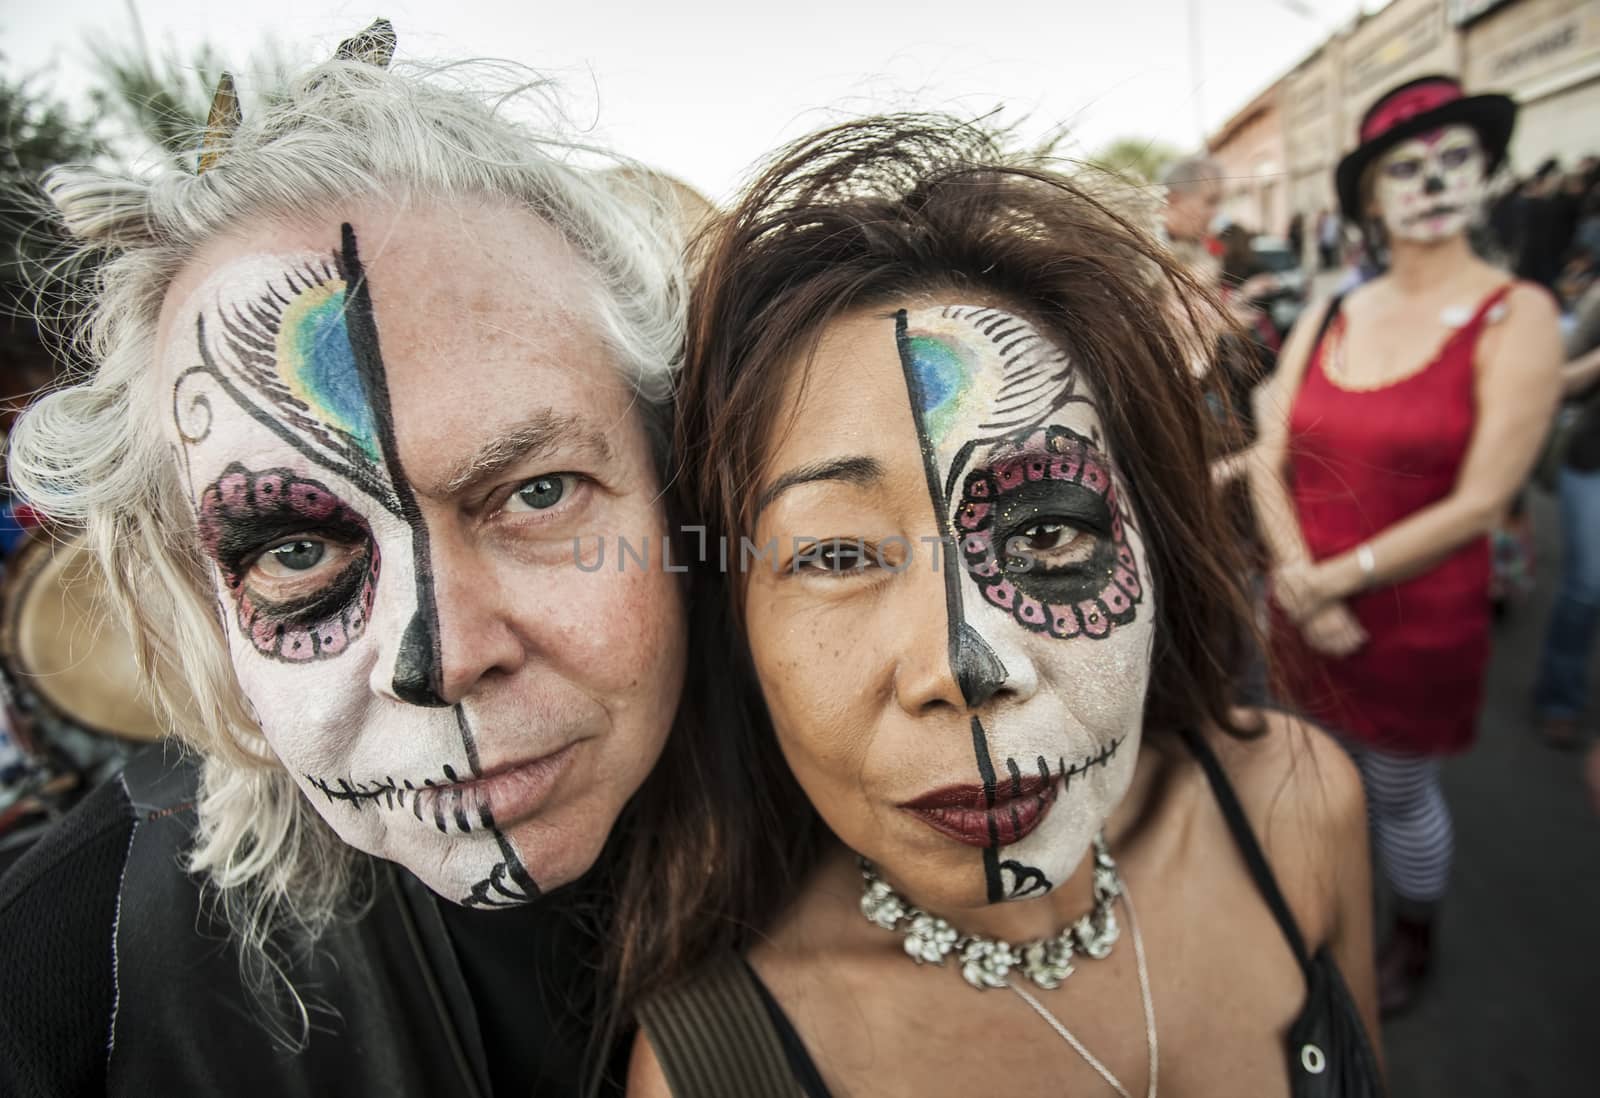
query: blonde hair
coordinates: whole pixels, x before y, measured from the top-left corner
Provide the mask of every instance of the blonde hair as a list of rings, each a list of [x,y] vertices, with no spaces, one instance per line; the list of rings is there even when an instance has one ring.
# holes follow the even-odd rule
[[[224,142],[216,165],[199,176],[173,169],[146,179],[81,167],[57,169],[45,189],[81,258],[99,259],[76,338],[92,369],[75,384],[40,399],[19,421],[10,442],[10,476],[21,495],[52,518],[80,528],[106,574],[113,605],[130,623],[138,661],[170,733],[201,756],[198,827],[187,865],[204,878],[239,941],[246,983],[261,994],[286,993],[303,1040],[309,1021],[306,1005],[286,980],[276,931],[287,926],[305,947],[358,900],[369,861],[342,843],[315,813],[267,746],[234,677],[210,571],[195,545],[193,515],[162,420],[172,413],[156,379],[157,326],[167,288],[202,246],[251,217],[311,215],[354,197],[502,200],[526,210],[557,229],[589,266],[601,330],[637,394],[664,469],[670,402],[682,346],[683,294],[679,231],[658,193],[629,183],[644,172],[581,142],[565,140],[547,89],[506,66],[472,65],[395,71],[355,61],[334,61],[304,72],[243,121]],[[468,76],[504,84],[507,71],[521,78],[517,88],[491,97],[465,87]],[[541,132],[508,119],[506,107],[531,102],[542,110]],[[597,160],[629,170],[600,172]]]

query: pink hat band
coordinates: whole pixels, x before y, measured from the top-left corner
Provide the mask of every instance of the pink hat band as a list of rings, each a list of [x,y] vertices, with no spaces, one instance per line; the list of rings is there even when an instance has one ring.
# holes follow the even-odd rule
[[[1364,143],[1374,140],[1396,126],[1416,117],[1463,98],[1460,86],[1450,81],[1441,80],[1404,88],[1372,111],[1361,128],[1360,139]]]

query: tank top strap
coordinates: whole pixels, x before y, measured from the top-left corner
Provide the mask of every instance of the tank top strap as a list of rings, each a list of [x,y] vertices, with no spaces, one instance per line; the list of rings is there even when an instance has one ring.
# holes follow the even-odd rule
[[[1476,335],[1486,324],[1499,319],[1499,314],[1495,311],[1502,306],[1505,299],[1517,283],[1514,279],[1504,283],[1488,294],[1475,310],[1467,324],[1463,326],[1463,331],[1469,331]]]
[[[1185,727],[1180,733],[1186,745],[1202,767],[1235,842],[1258,889],[1261,893],[1288,943],[1302,971],[1309,976],[1311,963],[1304,938],[1290,910],[1235,792],[1215,754],[1196,730]]]
[[[1338,293],[1330,300],[1322,318],[1316,337],[1313,341],[1313,352],[1321,344],[1329,329],[1341,312],[1344,293]]]

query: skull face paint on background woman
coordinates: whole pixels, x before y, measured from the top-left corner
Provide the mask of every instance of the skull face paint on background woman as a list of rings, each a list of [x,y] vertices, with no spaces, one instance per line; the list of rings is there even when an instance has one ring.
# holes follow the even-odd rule
[[[1138,752],[1155,617],[1144,552],[1090,392],[1069,358],[1026,321],[996,308],[967,303],[855,314],[826,329],[803,383],[791,383],[785,408],[793,414],[770,459],[757,540],[818,539],[820,552],[781,556],[781,567],[751,571],[747,602],[750,643],[781,748],[810,800],[837,835],[920,901],[947,909],[1041,895],[1070,877],[1129,785]]]
[[[1478,136],[1469,125],[1449,125],[1399,143],[1383,155],[1370,169],[1373,204],[1392,237],[1423,243],[1447,239],[1465,231],[1478,217],[1484,197],[1486,162]]]
[[[580,571],[572,560],[573,537],[597,534],[660,541],[666,530],[646,432],[592,322],[581,264],[548,227],[509,209],[358,210],[346,221],[292,229],[261,227],[198,260],[170,295],[161,339],[175,434],[196,512],[197,541],[213,570],[235,673],[270,746],[324,818],[350,845],[403,864],[436,891],[463,904],[491,906],[524,902],[588,869],[616,815],[659,755],[682,682],[683,608],[675,580],[658,569]]]

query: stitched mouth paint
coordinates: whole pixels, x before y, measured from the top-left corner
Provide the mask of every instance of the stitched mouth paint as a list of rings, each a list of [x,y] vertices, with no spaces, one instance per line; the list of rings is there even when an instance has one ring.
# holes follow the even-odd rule
[[[1062,756],[1053,765],[1041,755],[1036,758],[1033,771],[1024,772],[1015,759],[1006,759],[1007,776],[990,785],[955,785],[943,787],[902,803],[899,807],[941,833],[957,841],[980,848],[999,848],[1019,842],[1037,828],[1061,794],[1070,790],[1073,779],[1111,762],[1126,737],[1113,740],[1104,748],[1071,764]]]
[[[376,810],[410,812],[418,822],[429,823],[442,833],[454,831],[465,834],[478,829],[512,826],[533,815],[550,796],[571,763],[578,745],[574,743],[535,759],[502,765],[476,777],[464,778],[446,763],[437,777],[397,779],[391,776],[361,781],[343,777],[332,779],[305,774],[306,780],[331,803],[342,802],[358,808],[369,806]]]

